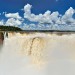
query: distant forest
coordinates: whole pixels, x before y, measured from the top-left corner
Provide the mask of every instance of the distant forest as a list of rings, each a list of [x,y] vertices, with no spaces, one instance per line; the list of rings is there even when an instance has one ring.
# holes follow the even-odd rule
[[[0,31],[22,31],[22,29],[18,28],[19,27],[9,26],[0,26]]]
[[[24,32],[22,31],[29,32],[75,32],[75,31],[69,30],[36,30],[38,29],[32,30],[22,30],[21,28],[12,26],[0,26],[0,31],[17,31],[15,32],[20,31]]]

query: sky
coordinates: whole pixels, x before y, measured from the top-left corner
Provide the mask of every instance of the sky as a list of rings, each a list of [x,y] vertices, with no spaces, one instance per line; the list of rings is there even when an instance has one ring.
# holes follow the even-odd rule
[[[75,30],[75,0],[0,0],[0,25],[16,26],[21,28],[24,29],[47,29],[52,30],[50,29],[57,30],[63,30],[61,29],[66,30],[66,29],[71,30]]]

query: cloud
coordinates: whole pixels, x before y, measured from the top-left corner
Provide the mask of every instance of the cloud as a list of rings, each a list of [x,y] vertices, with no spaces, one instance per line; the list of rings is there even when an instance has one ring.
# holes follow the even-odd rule
[[[10,26],[18,26],[22,25],[22,23],[24,19],[20,16],[18,12],[16,13],[5,13],[5,17],[9,18],[8,19],[5,24],[5,25]]]
[[[13,13],[11,13],[3,12],[3,16],[4,14],[7,19],[5,22],[2,20],[0,22],[1,26],[2,25],[6,24],[4,25],[15,26],[22,27],[22,29],[75,29],[74,25],[75,27],[75,18],[73,18],[73,16],[75,13],[75,9],[74,9],[71,7],[66,11],[64,15],[62,15],[57,11],[52,12],[49,10],[48,10],[42,14],[42,13],[36,15],[35,13],[32,13],[31,8],[32,10],[32,5],[28,4],[27,5],[26,4],[22,10],[24,11],[24,18],[19,15],[19,12]],[[27,21],[29,23],[26,23],[26,19]]]
[[[43,14],[36,15],[32,13],[31,14],[31,9],[32,5],[28,4],[24,6],[24,10],[25,14],[24,12],[24,18],[26,18],[31,21],[36,22],[44,22],[44,21],[46,22],[51,21],[49,19],[51,11],[47,10],[49,11],[47,11]]]
[[[75,19],[73,17],[74,13],[75,15],[75,11],[71,6],[65,13],[62,17],[62,21],[64,24],[71,23],[71,24],[75,23]]]
[[[19,15],[18,11],[17,13],[5,13],[5,17],[10,18],[21,19],[23,18]]]
[[[52,23],[55,22],[60,18],[58,16],[60,15],[59,12],[55,11],[57,12],[50,13],[52,12],[48,10],[43,14],[40,14],[36,15],[32,13],[31,14],[31,9],[32,5],[28,4],[24,6],[24,10],[25,14],[24,12],[24,18],[26,18],[31,21],[35,22],[46,23],[44,22],[48,23]]]
[[[9,26],[18,26],[22,24],[22,21],[19,20],[14,18],[9,18],[6,22],[6,24],[4,25]]]
[[[35,25],[37,24],[30,23],[32,24],[23,23],[23,25],[22,29],[25,30],[23,29],[27,30],[30,29],[28,30],[32,29],[30,30],[35,29],[36,29],[39,28]],[[36,27],[37,27],[38,28],[36,28]]]
[[[0,22],[0,25],[4,25],[4,21],[2,19]]]
[[[75,24],[75,19],[73,17],[74,13],[75,15],[75,10],[71,7],[66,11],[64,15],[59,14],[59,12],[57,11],[50,13],[52,12],[48,10],[43,14],[39,13],[41,14],[36,15],[33,13],[31,13],[31,11],[32,5],[28,4],[24,6],[24,18],[25,18],[32,22],[44,23],[57,24]]]

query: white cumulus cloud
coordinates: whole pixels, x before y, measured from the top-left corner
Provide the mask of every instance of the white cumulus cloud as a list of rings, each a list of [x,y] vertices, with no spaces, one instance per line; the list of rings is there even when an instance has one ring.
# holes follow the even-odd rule
[[[8,19],[5,24],[5,25],[10,26],[17,26],[22,25],[22,23],[24,19],[20,16],[18,12],[16,13],[5,13],[5,17],[9,18]]]
[[[71,6],[65,13],[62,17],[62,22],[66,24],[67,23],[75,23],[75,19],[73,17],[74,13],[75,15],[75,11]]]
[[[18,26],[22,24],[22,21],[18,20],[19,19],[9,18],[6,22],[6,24],[4,25],[11,26]]]
[[[25,14],[24,12],[24,18],[26,18],[31,21],[36,22],[44,23],[44,22],[48,23],[53,23],[55,21],[55,22],[59,19],[58,16],[60,15],[59,12],[55,11],[57,12],[50,13],[52,12],[48,10],[43,14],[40,14],[36,15],[33,13],[31,13],[31,9],[32,5],[28,4],[24,6],[24,10]],[[53,21],[53,22],[52,22],[52,21]]]
[[[57,24],[75,24],[75,19],[73,17],[74,13],[75,15],[75,10],[71,7],[66,11],[64,15],[59,14],[59,12],[57,11],[50,13],[52,12],[48,10],[43,14],[39,13],[41,14],[35,15],[35,14],[31,12],[32,5],[28,4],[24,6],[24,18],[28,19],[30,21],[35,22],[44,23]]]
[[[17,13],[5,13],[5,17],[10,18],[21,19],[23,18],[19,15],[18,11]]]
[[[3,24],[10,26],[18,26],[19,28],[19,26],[24,28],[21,29],[52,29],[50,28],[57,29],[67,29],[68,27],[68,30],[70,26],[70,29],[74,28],[75,30],[75,25],[74,27],[75,23],[75,18],[73,16],[75,13],[75,8],[74,10],[71,6],[68,10],[67,9],[63,15],[62,15],[57,11],[52,12],[49,10],[45,11],[47,12],[37,14],[37,16],[34,12],[33,14],[31,10],[32,9],[32,5],[28,4],[26,5],[25,5],[23,9],[24,13],[24,18],[19,15],[19,12],[15,13],[11,13],[3,12],[3,13],[7,19],[5,22],[2,20],[0,21],[0,25],[5,25]],[[28,20],[29,23],[25,23],[27,22],[24,20]]]
[[[4,25],[4,21],[2,19],[0,22],[0,25]]]

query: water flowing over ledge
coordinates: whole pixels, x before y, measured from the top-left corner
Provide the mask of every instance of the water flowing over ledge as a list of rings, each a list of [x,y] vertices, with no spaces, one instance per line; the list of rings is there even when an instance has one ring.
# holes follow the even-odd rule
[[[17,75],[72,75],[70,74],[74,75],[75,73],[74,71],[75,67],[75,33],[69,32],[70,33],[64,32],[66,33],[62,32],[8,32],[8,34],[6,33],[3,33],[2,35],[4,34],[4,39],[2,40],[4,40],[2,44],[3,44],[2,48],[0,50],[1,50],[0,55],[0,75],[14,75],[12,74]]]

